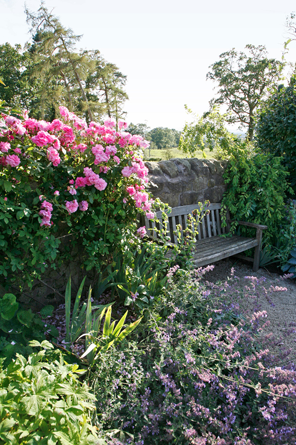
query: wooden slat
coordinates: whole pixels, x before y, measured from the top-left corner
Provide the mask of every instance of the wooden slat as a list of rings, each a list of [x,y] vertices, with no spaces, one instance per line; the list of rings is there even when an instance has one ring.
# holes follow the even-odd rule
[[[217,227],[218,235],[221,235],[221,226],[220,217],[220,213],[218,209],[215,210],[216,216],[216,223]]]
[[[201,222],[202,228],[202,237],[205,238],[206,238],[206,231],[205,218],[203,217]]]
[[[195,210],[200,208],[198,204],[189,204],[191,205],[181,206],[180,206],[172,208],[170,213],[168,213],[168,216],[176,216],[183,215],[186,213],[191,213]],[[212,210],[221,209],[221,204],[219,203],[211,203],[207,208],[207,210]],[[158,212],[156,213],[160,213],[162,212]]]
[[[171,220],[172,222],[173,237],[173,241],[176,245],[177,241],[176,228],[176,220],[175,216],[172,216]]]
[[[242,245],[247,245],[251,241],[255,239],[253,238],[244,238],[242,239],[238,237],[229,238],[211,237],[213,238],[208,238],[204,240],[198,241],[197,240],[196,247],[196,253],[202,255],[206,252],[207,252],[211,249],[215,249],[217,251],[223,250],[227,249],[232,246],[236,243],[240,243]],[[203,243],[203,241],[208,241],[207,243]],[[246,246],[245,251],[247,248]]]
[[[198,236],[197,234],[198,240],[201,240],[201,233],[202,227],[200,222],[198,225]]]
[[[215,211],[213,210],[211,210],[211,218],[212,222],[213,236],[217,236],[217,232],[215,218]]]
[[[236,254],[241,252],[247,249],[255,246],[257,241],[253,239],[249,244],[235,245],[225,250],[222,250],[218,252],[217,251],[214,253],[212,252],[201,257],[197,255],[194,255],[194,260],[195,266],[200,267],[204,265],[210,264],[212,263]]]
[[[210,220],[210,216],[208,212],[206,215],[206,216],[208,236],[210,239],[212,236],[211,230],[212,231]]]
[[[218,249],[214,246],[209,246],[208,250],[201,252],[197,249],[195,253],[195,258],[198,258],[211,257],[211,256],[221,252],[228,251],[232,250],[233,248],[237,248],[242,252],[256,246],[256,240],[249,239],[251,240],[247,243],[236,243],[230,244],[227,246],[221,246]]]

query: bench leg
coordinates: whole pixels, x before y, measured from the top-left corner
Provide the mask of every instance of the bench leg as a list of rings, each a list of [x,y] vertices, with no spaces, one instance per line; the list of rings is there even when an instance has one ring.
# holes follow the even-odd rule
[[[256,272],[258,271],[260,263],[260,255],[262,236],[262,231],[261,229],[257,229],[256,236],[258,243],[257,247],[255,247],[254,259],[253,264],[253,271]]]

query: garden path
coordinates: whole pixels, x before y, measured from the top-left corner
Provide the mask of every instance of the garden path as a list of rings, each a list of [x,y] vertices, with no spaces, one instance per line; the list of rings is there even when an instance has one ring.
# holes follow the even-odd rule
[[[216,263],[214,270],[206,273],[205,279],[214,283],[218,281],[225,281],[226,277],[231,277],[231,268],[234,267],[234,276],[238,278],[242,288],[252,281],[246,277],[266,278],[263,284],[268,293],[260,292],[256,292],[252,298],[246,297],[238,298],[239,307],[250,316],[254,311],[263,310],[267,311],[267,318],[270,322],[270,326],[266,329],[273,333],[275,348],[284,351],[284,349],[291,349],[290,355],[284,359],[279,365],[289,365],[292,361],[296,366],[296,280],[288,279],[284,279],[277,273],[273,273],[265,269],[261,268],[256,272],[253,271],[251,265],[243,264],[241,261],[230,258]],[[276,289],[273,293],[270,289],[272,285]],[[288,290],[276,290],[285,287]]]

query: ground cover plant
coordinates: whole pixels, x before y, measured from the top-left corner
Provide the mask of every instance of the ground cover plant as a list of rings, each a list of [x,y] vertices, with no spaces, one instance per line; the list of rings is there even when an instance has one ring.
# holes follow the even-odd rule
[[[201,276],[212,267],[186,272],[175,267],[169,273],[170,282],[147,322],[140,325],[129,338],[129,342],[123,342],[120,347],[102,354],[87,378],[97,399],[97,409],[100,428],[114,431],[112,444],[163,444],[167,443],[190,444],[235,444],[246,445],[281,444],[294,443],[296,431],[293,421],[295,409],[296,372],[292,369],[284,369],[272,366],[280,359],[268,351],[269,336],[261,335],[267,325],[266,314],[258,309],[250,320],[232,303],[238,294],[245,298],[259,292],[270,293],[273,289],[267,289],[261,281],[248,276],[244,287],[233,277],[217,285],[209,283],[201,284]],[[171,278],[176,273],[176,279]]]

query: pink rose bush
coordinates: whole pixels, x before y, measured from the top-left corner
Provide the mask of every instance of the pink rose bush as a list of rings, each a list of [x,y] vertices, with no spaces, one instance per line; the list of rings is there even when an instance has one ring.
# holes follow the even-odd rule
[[[67,236],[78,237],[85,250],[85,260],[88,268],[94,267],[99,255],[107,255],[120,245],[120,241],[126,232],[131,233],[131,226],[135,235],[144,236],[145,230],[137,231],[136,219],[139,212],[151,219],[155,216],[153,210],[154,202],[146,191],[149,184],[147,177],[149,171],[142,160],[142,150],[150,144],[141,137],[126,133],[127,124],[120,120],[117,131],[116,122],[112,119],[108,119],[102,124],[95,122],[87,123],[64,107],[60,107],[60,117],[48,122],[31,118],[24,112],[22,117],[18,118],[2,113],[0,120],[0,188],[2,196],[6,195],[15,207],[7,217],[7,221],[16,221],[14,236],[10,230],[9,225],[5,226],[5,251],[13,250],[12,242],[20,243],[20,249],[27,252],[32,250],[27,237],[18,238],[19,228],[25,226],[31,238],[35,239],[36,245],[43,247],[49,242],[55,252],[50,254],[51,258],[55,258],[60,242],[57,233],[61,226],[60,221],[65,221],[64,229]],[[47,265],[48,258],[45,253],[43,257],[38,259],[38,263]],[[5,206],[5,211],[9,212],[5,200],[1,201]],[[27,267],[20,259],[20,267]],[[6,269],[10,270],[9,260]],[[3,228],[0,221],[0,233]]]

